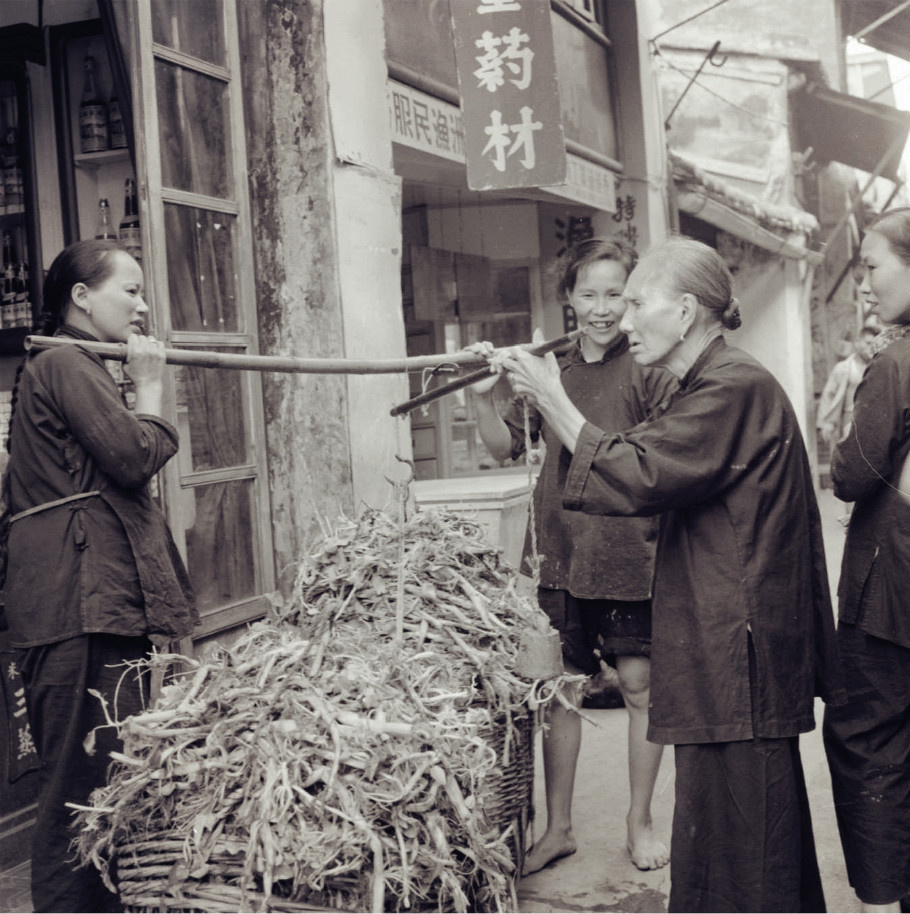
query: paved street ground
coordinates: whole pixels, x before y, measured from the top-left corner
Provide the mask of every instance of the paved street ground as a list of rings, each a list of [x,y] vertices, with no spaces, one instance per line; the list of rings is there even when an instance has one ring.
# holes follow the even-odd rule
[[[519,886],[519,903],[521,912],[666,912],[670,883],[670,867],[654,872],[640,872],[632,864],[625,849],[625,817],[629,801],[626,755],[626,714],[624,709],[585,711],[598,725],[585,725],[573,810],[574,827],[580,850],[576,854],[522,880]],[[817,729],[801,738],[801,753],[805,770],[817,850],[829,912],[857,912],[859,904],[847,882],[833,808],[828,771],[819,730],[823,706],[819,702],[816,712]],[[829,573],[833,593],[839,569],[845,530],[837,520],[844,508],[827,488],[820,496]],[[653,802],[653,816],[658,834],[669,840],[674,798],[673,753],[669,746],[664,755]],[[545,802],[538,735],[535,788],[535,835],[541,835],[545,827]]]

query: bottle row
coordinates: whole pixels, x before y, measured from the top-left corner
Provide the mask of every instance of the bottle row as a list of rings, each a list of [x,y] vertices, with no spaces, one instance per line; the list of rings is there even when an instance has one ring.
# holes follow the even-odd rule
[[[32,326],[32,305],[30,299],[28,284],[28,263],[24,258],[20,260],[12,231],[7,230],[2,233],[2,290],[0,290],[0,329]]]
[[[80,140],[80,153],[92,153],[115,149],[123,149],[127,147],[127,137],[118,98],[113,94],[106,103],[97,88],[95,73],[95,58],[89,54],[84,60],[84,86],[79,108]]]
[[[0,214],[15,214],[24,212],[23,171],[22,173],[18,128],[14,118],[14,109],[5,103],[2,107],[2,122],[0,122]]]
[[[136,184],[134,178],[127,178],[125,182],[124,195],[124,214],[116,231],[113,223],[109,203],[106,198],[100,199],[94,236],[97,239],[106,239],[118,241],[137,261],[142,262],[142,248]]]

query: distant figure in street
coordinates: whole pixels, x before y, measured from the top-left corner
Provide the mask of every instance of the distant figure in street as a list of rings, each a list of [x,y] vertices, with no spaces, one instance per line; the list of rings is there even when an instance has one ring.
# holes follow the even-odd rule
[[[668,850],[652,832],[651,801],[663,749],[647,741],[650,669],[651,608],[650,601],[656,533],[655,520],[585,516],[562,508],[562,493],[571,456],[535,408],[529,407],[530,440],[544,439],[547,454],[532,498],[540,558],[538,600],[561,635],[565,665],[570,672],[597,675],[600,670],[596,649],[615,658],[619,684],[629,715],[628,758],[631,798],[627,819],[627,842],[632,861],[640,870],[657,869],[667,864]],[[557,363],[569,397],[582,413],[600,426],[616,431],[646,420],[667,397],[675,382],[665,371],[638,368],[629,354],[628,340],[618,327],[624,311],[623,288],[636,259],[634,250],[619,241],[593,237],[569,249],[559,265],[558,292],[573,309],[585,334]],[[577,850],[570,817],[581,739],[581,721],[578,714],[553,701],[542,743],[547,802],[547,829],[526,855],[525,876]],[[517,399],[501,418],[491,395],[499,376],[474,384],[479,433],[489,450],[499,460],[519,457],[525,450],[524,405]],[[568,698],[576,708],[582,703],[582,689],[579,685]],[[487,355],[493,347],[484,342],[473,347]],[[524,558],[530,558],[530,530]]]
[[[910,895],[910,462],[910,207],[887,211],[868,227],[860,250],[867,273],[859,291],[887,328],[873,341],[873,357],[856,392],[852,429],[834,450],[830,469],[836,497],[855,502],[847,533],[840,578],[838,638],[846,676],[848,704],[826,710],[824,734],[848,876],[865,911],[899,911],[901,899]]]
[[[870,327],[863,327],[854,343],[852,354],[837,362],[830,373],[820,397],[817,414],[816,425],[825,440],[832,449],[848,432],[852,419],[855,393],[872,356],[871,345],[878,331]]]
[[[123,748],[114,728],[107,726],[102,696],[112,716],[120,720],[141,710],[150,685],[135,666],[158,644],[189,634],[198,619],[188,578],[158,505],[148,491],[148,482],[177,451],[177,431],[161,417],[165,353],[163,344],[144,334],[148,307],[143,298],[143,273],[137,261],[114,241],[85,240],[66,247],[53,262],[45,279],[41,334],[67,338],[75,343],[28,354],[16,377],[10,418],[8,496],[11,513],[6,601],[12,645],[25,651],[22,668],[31,726],[41,763],[41,792],[32,836],[31,887],[35,912],[102,912],[123,910],[118,898],[106,889],[96,868],[79,866],[70,847],[73,815],[67,803],[85,804],[94,788],[104,785],[112,751]],[[128,409],[101,358],[78,344],[78,340],[126,343],[125,372],[136,388],[135,412]]]
[[[715,250],[695,240],[677,238],[653,248],[641,259],[628,280],[622,330],[628,335],[632,356],[641,366],[664,366],[679,380],[678,388],[666,410],[650,421],[616,434],[591,424],[566,393],[557,361],[516,350],[501,359],[515,392],[530,397],[572,458],[566,474],[562,501],[565,508],[599,515],[661,517],[653,593],[650,741],[675,745],[676,794],[671,851],[670,912],[824,911],[824,900],[797,737],[814,727],[814,695],[843,700],[819,515],[808,458],[794,410],[776,379],[752,357],[726,343],[723,330],[737,328],[741,321],[729,271]]]

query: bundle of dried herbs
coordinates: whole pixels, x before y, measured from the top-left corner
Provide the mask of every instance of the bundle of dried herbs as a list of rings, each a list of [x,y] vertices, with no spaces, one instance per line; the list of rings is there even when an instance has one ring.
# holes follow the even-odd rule
[[[292,592],[271,618],[258,623],[236,642],[200,659],[157,653],[149,665],[168,676],[152,707],[118,724],[125,748],[115,757],[109,781],[80,811],[79,856],[97,867],[130,907],[222,911],[239,904],[248,909],[293,910],[296,903],[354,910],[514,910],[518,819],[503,810],[503,771],[520,763],[531,766],[529,732],[518,725],[532,709],[556,696],[561,681],[532,681],[515,673],[515,659],[523,632],[547,629],[547,619],[518,589],[516,576],[484,540],[481,526],[449,513],[422,511],[403,523],[371,510],[356,520],[343,522],[300,562]]]

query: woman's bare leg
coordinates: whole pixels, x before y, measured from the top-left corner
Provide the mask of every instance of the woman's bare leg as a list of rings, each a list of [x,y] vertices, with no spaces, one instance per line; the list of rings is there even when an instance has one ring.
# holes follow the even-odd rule
[[[651,802],[664,747],[647,741],[650,674],[650,658],[638,656],[621,656],[616,659],[620,686],[629,715],[628,753],[631,801],[627,818],[628,848],[634,865],[643,870],[657,869],[666,865],[670,859],[667,846],[654,835],[651,817]]]
[[[523,875],[533,873],[560,858],[575,853],[577,846],[572,830],[571,812],[577,764],[580,750],[582,721],[577,713],[566,708],[559,702],[553,701],[548,708],[547,717],[548,728],[542,733],[542,753],[546,791],[547,826],[543,835],[529,850],[525,859]],[[570,686],[564,694],[574,707],[581,706],[581,686]]]

